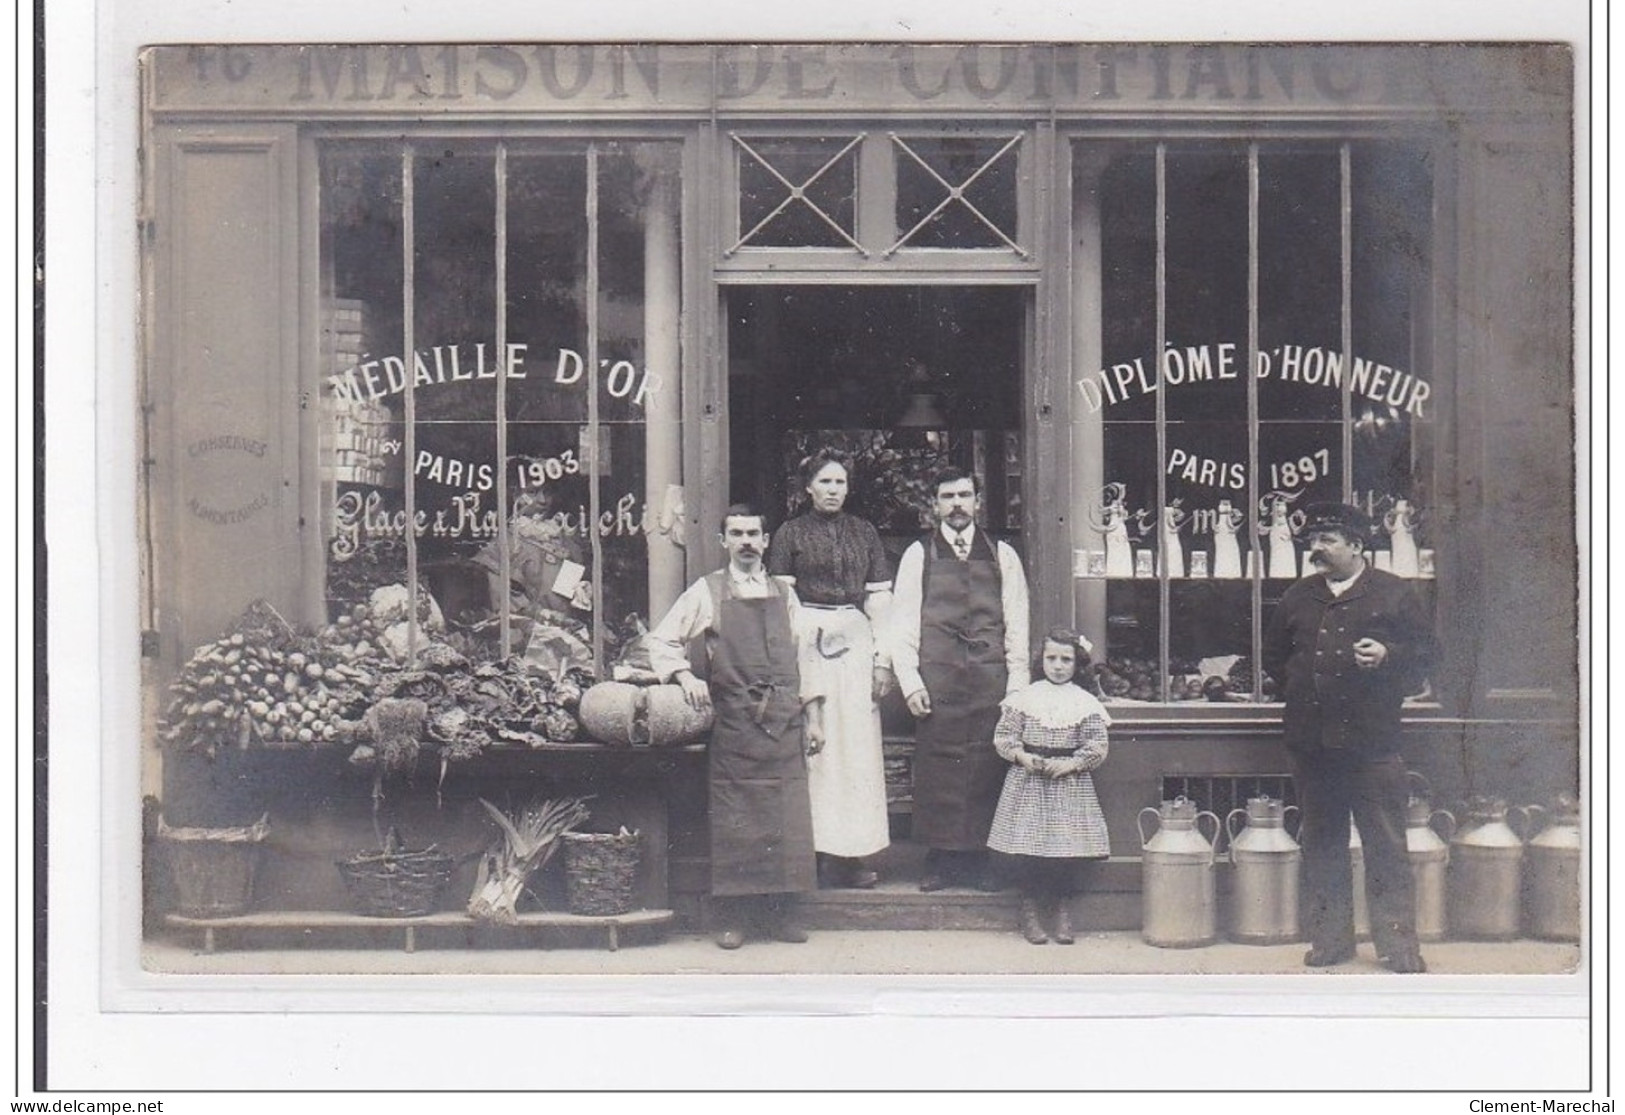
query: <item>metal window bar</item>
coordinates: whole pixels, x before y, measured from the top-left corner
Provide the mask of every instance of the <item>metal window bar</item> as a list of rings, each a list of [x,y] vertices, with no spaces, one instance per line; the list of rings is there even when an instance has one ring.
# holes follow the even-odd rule
[[[416,502],[411,463],[416,459],[416,411],[414,362],[415,344],[415,153],[409,143],[402,150],[403,296],[403,348],[407,365],[404,390],[403,430],[403,460],[408,463],[404,473],[404,537],[406,546],[408,611],[407,667],[416,668],[418,638],[417,579],[418,558],[415,525]]]
[[[1247,526],[1251,558],[1250,596],[1251,696],[1254,702],[1261,702],[1263,694],[1263,668],[1262,664],[1264,556],[1256,520],[1261,513],[1259,501],[1260,447],[1260,405],[1258,384],[1260,272],[1259,245],[1260,223],[1259,218],[1260,172],[1258,143],[1249,143],[1248,148],[1248,370],[1245,378],[1248,431],[1248,490],[1250,514]]]
[[[852,235],[805,194],[806,189],[812,185],[866,138],[866,133],[860,133],[854,137],[807,179],[798,185],[791,182],[765,157],[753,148],[738,134],[730,132],[730,137],[738,147],[748,154],[784,186],[787,191],[785,198],[732,246],[725,251],[724,256],[730,256],[746,245],[772,221],[795,201],[800,200],[854,249],[867,258],[869,253]]]
[[[1245,807],[1248,799],[1263,796],[1274,798],[1289,806],[1297,805],[1297,799],[1294,778],[1288,774],[1267,773],[1248,775],[1191,774],[1163,775],[1159,780],[1160,800],[1170,801],[1181,796],[1195,803],[1199,809],[1212,811],[1223,821],[1232,810]]]
[[[1021,142],[1024,133],[1017,133],[961,183],[956,186],[947,181],[903,139],[895,133],[888,133],[894,144],[906,153],[947,191],[943,199],[913,227],[899,238],[883,255],[888,259],[902,248],[908,241],[954,201],[960,202],[1014,252],[1024,259],[1030,258],[1030,253],[1013,240],[963,194],[974,182]]]
[[[1353,352],[1352,325],[1352,201],[1351,144],[1345,142],[1340,145],[1341,323],[1341,344],[1343,351],[1343,369],[1341,397],[1342,414],[1341,447],[1343,476],[1341,494],[1344,503],[1353,502],[1353,432],[1352,428]]]
[[[496,430],[498,541],[498,575],[501,588],[498,610],[499,622],[499,652],[504,661],[512,654],[511,547],[509,537],[507,390],[507,144],[498,142],[494,162],[495,200],[495,342],[497,357],[495,416]]]
[[[590,528],[592,606],[591,643],[594,676],[603,677],[605,633],[603,619],[603,544],[600,526],[601,506],[601,441],[598,382],[599,362],[599,182],[598,171],[599,149],[597,143],[589,143],[586,154],[587,286],[588,444],[591,448],[591,465],[588,477]]]
[[[1167,474],[1161,463],[1167,461],[1166,390],[1157,390],[1154,401],[1157,462],[1156,514],[1158,605],[1158,699],[1164,703],[1170,700],[1170,660],[1171,620],[1169,615],[1170,597],[1166,535],[1162,522],[1167,502]],[[1156,245],[1155,278],[1156,291],[1154,355],[1155,381],[1160,385],[1163,377],[1167,325],[1167,145],[1158,142],[1155,157],[1155,225]]]

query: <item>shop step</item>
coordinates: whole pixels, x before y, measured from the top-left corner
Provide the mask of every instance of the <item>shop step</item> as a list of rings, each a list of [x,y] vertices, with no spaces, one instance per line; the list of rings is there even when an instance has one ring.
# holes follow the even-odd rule
[[[871,890],[821,889],[801,898],[801,916],[808,928],[830,930],[998,930],[1014,927],[1020,894],[1013,888],[990,893],[960,886],[923,894],[917,887],[923,872],[923,851],[895,846],[874,860],[883,882]],[[1083,876],[1083,890],[1072,899],[1073,921],[1079,931],[1137,930],[1141,923],[1139,858],[1122,857],[1090,865]]]

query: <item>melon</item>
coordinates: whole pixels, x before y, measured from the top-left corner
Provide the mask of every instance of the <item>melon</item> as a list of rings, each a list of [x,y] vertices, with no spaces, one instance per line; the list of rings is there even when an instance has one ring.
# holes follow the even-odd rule
[[[680,686],[674,684],[643,686],[606,680],[591,686],[582,694],[578,714],[583,727],[595,739],[609,744],[664,746],[686,744],[702,738],[712,726],[713,718],[710,708],[701,713],[689,707]]]

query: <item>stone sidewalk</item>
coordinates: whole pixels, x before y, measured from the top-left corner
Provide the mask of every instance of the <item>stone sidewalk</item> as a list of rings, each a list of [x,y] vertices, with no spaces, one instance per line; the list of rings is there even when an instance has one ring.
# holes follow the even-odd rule
[[[1126,975],[1293,976],[1299,991],[1358,976],[1445,986],[1442,976],[1565,976],[1580,969],[1579,945],[1525,940],[1509,942],[1446,941],[1422,946],[1430,973],[1419,977],[1395,977],[1380,966],[1369,943],[1361,944],[1355,961],[1332,969],[1309,971],[1301,965],[1306,945],[1246,945],[1224,942],[1197,949],[1164,949],[1146,945],[1135,932],[1084,932],[1073,946],[1029,945],[1012,929],[1007,932],[988,930],[815,930],[806,944],[751,941],[737,951],[720,950],[709,936],[683,931],[625,939],[616,952],[584,942],[570,947],[478,949],[322,948],[242,948],[203,953],[194,939],[165,935],[143,946],[143,967],[151,973],[204,974],[687,975]],[[1458,990],[1465,981],[1448,980]]]

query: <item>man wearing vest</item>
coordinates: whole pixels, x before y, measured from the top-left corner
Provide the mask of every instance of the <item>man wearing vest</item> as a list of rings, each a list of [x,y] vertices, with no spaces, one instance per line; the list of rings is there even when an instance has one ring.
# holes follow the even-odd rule
[[[1021,560],[1012,548],[978,530],[974,519],[982,503],[976,478],[966,471],[949,467],[934,477],[932,510],[938,529],[907,547],[898,564],[887,646],[900,689],[917,724],[913,769],[912,837],[928,847],[923,892],[960,884],[995,890],[987,864],[986,843],[1007,767],[991,744],[1003,697],[1025,687],[1030,681],[1028,592]]]
[[[763,560],[768,541],[763,515],[746,504],[733,504],[724,515],[721,534],[729,565],[689,586],[650,634],[650,664],[661,678],[678,682],[692,708],[714,708],[715,722],[708,751],[709,822],[713,909],[719,947],[737,949],[751,926],[777,940],[798,943],[808,940],[795,918],[797,895],[817,887],[806,757],[823,746],[823,695],[809,691],[798,671],[799,605],[794,589],[767,575]],[[696,674],[696,668],[708,674],[709,683]]]

